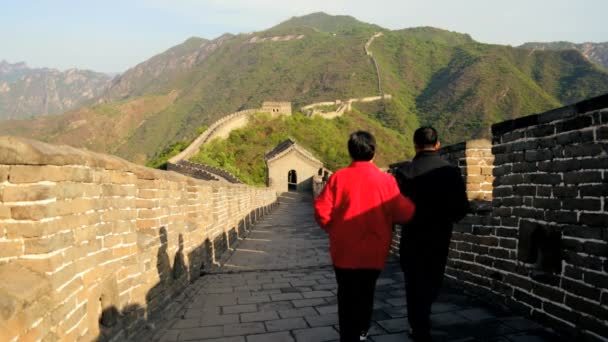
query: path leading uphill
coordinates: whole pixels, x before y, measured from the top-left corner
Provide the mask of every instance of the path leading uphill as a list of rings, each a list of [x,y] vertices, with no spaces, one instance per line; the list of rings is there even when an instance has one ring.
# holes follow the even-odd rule
[[[251,233],[240,241],[235,250],[227,253],[221,261],[223,265],[218,271],[204,276],[192,285],[194,294],[177,316],[163,318],[152,333],[152,341],[218,341],[228,342],[337,341],[339,337],[335,280],[328,253],[328,241],[325,233],[314,223],[310,197],[289,193],[282,197],[278,208],[255,225]],[[433,335],[437,341],[458,341],[462,342],[485,341],[507,342],[560,341],[536,323],[505,311],[485,306],[482,302],[455,290],[445,289],[434,306],[432,315]],[[368,342],[409,341],[403,274],[393,259],[388,263],[377,284],[372,328]]]

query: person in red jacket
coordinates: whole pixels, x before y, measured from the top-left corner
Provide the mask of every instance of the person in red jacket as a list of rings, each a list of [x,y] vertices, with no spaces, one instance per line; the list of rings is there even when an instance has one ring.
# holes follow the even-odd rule
[[[314,202],[315,218],[318,224],[329,233],[330,252],[338,286],[338,311],[341,342],[347,342],[365,340],[370,326],[376,281],[387,259],[392,238],[392,229],[394,223],[406,223],[412,219],[415,209],[414,203],[402,195],[394,177],[378,168],[373,162],[376,146],[375,138],[370,132],[358,131],[351,134],[348,143],[348,150],[353,162],[349,166],[334,173],[329,179],[326,185]]]

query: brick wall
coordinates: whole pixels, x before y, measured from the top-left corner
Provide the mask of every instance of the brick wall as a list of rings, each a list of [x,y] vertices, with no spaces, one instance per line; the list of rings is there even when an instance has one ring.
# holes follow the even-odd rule
[[[494,185],[491,211],[477,210],[455,226],[447,271],[448,278],[479,294],[484,295],[509,305],[568,336],[573,340],[606,340],[608,335],[608,207],[608,97],[606,95],[554,110],[493,125]]]
[[[135,165],[115,157],[13,137],[0,137],[0,341],[29,340],[123,340],[144,326],[146,318],[154,315],[161,309],[166,310],[170,300],[213,263],[215,257],[254,221],[276,204],[276,192],[265,189],[198,180],[174,173],[155,170]]]

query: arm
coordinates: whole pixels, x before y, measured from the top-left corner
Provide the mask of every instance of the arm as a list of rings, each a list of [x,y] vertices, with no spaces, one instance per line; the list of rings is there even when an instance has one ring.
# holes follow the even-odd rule
[[[334,196],[333,192],[334,184],[334,179],[333,174],[319,195],[314,202],[314,211],[315,219],[319,226],[325,230],[328,230],[333,210]]]
[[[415,211],[415,204],[409,198],[402,195],[398,185],[394,180],[391,185],[391,190],[392,196],[390,206],[393,219],[393,223],[397,223],[402,224],[409,222],[413,218]]]
[[[453,212],[451,216],[452,222],[457,222],[464,218],[470,210],[468,198],[465,184],[463,178],[459,169],[455,168],[453,175],[453,198],[451,202],[453,205]]]

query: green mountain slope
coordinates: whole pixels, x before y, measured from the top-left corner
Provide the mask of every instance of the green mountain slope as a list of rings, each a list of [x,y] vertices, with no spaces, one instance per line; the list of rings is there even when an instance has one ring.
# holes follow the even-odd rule
[[[112,153],[143,163],[180,142],[194,140],[200,127],[211,123],[224,115],[241,109],[259,108],[264,100],[291,101],[296,112],[303,105],[316,102],[378,95],[378,74],[363,46],[378,32],[384,34],[374,39],[369,49],[378,64],[383,92],[393,95],[390,101],[355,105],[356,115],[407,141],[415,128],[422,124],[430,124],[438,127],[444,145],[472,138],[488,136],[491,123],[549,109],[608,92],[608,73],[591,63],[576,51],[537,51],[475,42],[468,35],[427,27],[391,31],[344,16],[334,17],[319,12],[303,17],[293,18],[265,31],[236,35],[226,35],[210,41],[194,37],[122,74],[102,99],[107,106],[140,98],[172,98],[159,107],[133,117],[142,120],[112,142],[89,148]],[[320,151],[314,144],[328,144],[329,136],[321,135],[306,147],[317,152],[324,162],[332,164],[332,154]],[[70,131],[66,126],[44,136],[49,141],[65,141]],[[16,123],[0,123],[0,133],[13,134]],[[343,135],[354,126],[338,131]],[[29,134],[25,124],[21,134]],[[83,142],[76,140],[71,143],[77,146]]]
[[[335,170],[347,166],[350,161],[347,150],[347,140],[350,133],[360,129],[368,130],[376,136],[378,153],[374,162],[381,167],[386,167],[397,160],[402,160],[413,155],[413,149],[411,141],[406,136],[395,131],[384,127],[375,120],[365,114],[355,110],[341,117],[331,120],[315,117],[310,118],[298,113],[291,116],[272,118],[266,114],[259,114],[252,119],[250,124],[245,128],[236,130],[231,133],[228,139],[216,140],[207,145],[195,156],[191,160],[205,163],[227,169],[247,183],[254,185],[264,185],[266,177],[265,170],[264,154],[272,149],[287,138],[291,138],[311,152],[324,162],[326,167]]]

